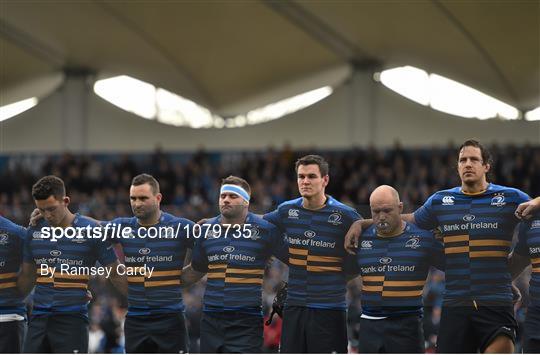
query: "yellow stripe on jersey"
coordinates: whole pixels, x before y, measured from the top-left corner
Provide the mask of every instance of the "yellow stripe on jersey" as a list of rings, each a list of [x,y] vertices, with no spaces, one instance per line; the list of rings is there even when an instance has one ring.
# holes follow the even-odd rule
[[[342,257],[322,256],[308,255],[307,258],[308,261],[323,262],[340,262],[342,261]]]
[[[382,294],[383,297],[412,297],[419,296],[423,294],[423,289],[419,289],[421,290],[405,291],[383,291]]]
[[[469,240],[469,236],[467,235],[458,235],[454,236],[444,237],[444,243],[460,242],[467,241]]]
[[[154,271],[151,278],[155,277],[166,276],[181,276],[181,270],[168,270],[166,271]],[[146,277],[149,278],[151,277]]]
[[[307,267],[307,271],[316,272],[338,272],[342,271],[342,270],[341,266],[312,266],[308,265]]]
[[[365,282],[379,282],[384,281],[385,277],[384,275],[382,276],[362,276],[362,281]]]
[[[5,274],[0,274],[0,280],[3,279],[5,279],[12,278],[17,276],[17,273],[3,273]]]
[[[471,258],[488,257],[507,257],[509,252],[505,251],[471,251],[469,254]]]
[[[174,280],[170,280],[156,281],[145,281],[144,284],[145,287],[155,287],[173,285],[180,285],[180,280],[178,279]]]
[[[242,274],[259,275],[263,275],[264,273],[264,269],[245,269],[229,268],[231,269],[227,269],[226,273],[229,274],[233,274],[231,273],[238,274]]]
[[[470,246],[511,246],[511,241],[500,240],[494,239],[485,239],[481,240],[471,240],[469,243]]]
[[[389,281],[385,280],[384,282],[384,286],[395,287],[406,287],[421,286],[423,289],[425,282],[424,280],[416,281]]]
[[[210,279],[224,279],[225,277],[225,272],[210,272],[207,274],[207,278]]]
[[[16,282],[7,282],[5,283],[0,283],[0,289],[4,289],[9,288],[16,287]]]
[[[376,286],[363,285],[362,288],[363,291],[374,292],[379,292],[383,291],[383,287],[382,285]]]
[[[450,254],[463,253],[467,253],[469,252],[469,248],[468,246],[465,246],[461,247],[455,247],[445,248],[445,254]]]
[[[254,284],[261,284],[263,283],[263,279],[261,278],[240,278],[230,277],[226,277],[225,280],[226,283],[238,283],[243,284],[247,283]]]
[[[305,249],[289,248],[289,252],[290,254],[303,255],[308,255],[308,251],[309,250]]]
[[[289,258],[289,263],[293,265],[303,266],[307,266],[307,260],[301,260],[297,259]]]

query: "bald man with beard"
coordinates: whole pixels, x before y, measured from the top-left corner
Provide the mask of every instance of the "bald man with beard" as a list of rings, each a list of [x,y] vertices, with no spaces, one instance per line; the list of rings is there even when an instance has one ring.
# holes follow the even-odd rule
[[[382,185],[375,189],[370,196],[370,207],[374,224],[362,233],[357,253],[357,270],[362,279],[362,311],[360,323],[359,353],[424,353],[424,339],[421,319],[423,311],[422,293],[431,266],[441,267],[443,257],[442,244],[436,240],[432,232],[420,228],[401,219],[404,204],[400,201],[398,192],[392,186]]]

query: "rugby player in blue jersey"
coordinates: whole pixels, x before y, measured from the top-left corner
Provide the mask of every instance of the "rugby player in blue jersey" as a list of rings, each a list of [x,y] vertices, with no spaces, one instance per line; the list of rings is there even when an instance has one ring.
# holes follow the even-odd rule
[[[24,256],[22,270],[18,280],[19,291],[24,295],[28,294],[37,282],[33,298],[33,308],[24,345],[24,352],[36,353],[51,352],[59,353],[88,352],[88,323],[87,294],[90,268],[94,268],[97,261],[110,272],[110,279],[113,284],[122,294],[127,295],[127,282],[125,277],[117,273],[119,264],[111,244],[93,238],[91,234],[81,232],[79,237],[45,238],[45,231],[53,227],[80,229],[99,227],[97,223],[83,216],[71,213],[68,208],[70,200],[67,196],[63,181],[55,176],[45,176],[36,182],[32,188],[32,196],[44,219],[35,226],[28,229],[24,247]]]
[[[442,268],[444,256],[442,243],[436,240],[432,232],[424,230],[402,220],[400,215],[403,210],[403,205],[396,190],[390,186],[382,185],[375,189],[370,196],[370,206],[374,224],[363,232],[360,239],[360,245],[357,251],[357,268],[362,280],[362,293],[361,297],[362,311],[360,321],[358,353],[421,353],[425,352],[422,320],[423,308],[422,295],[427,276],[431,266]]]
[[[501,353],[511,353],[514,349],[516,324],[512,304],[513,299],[510,274],[507,260],[510,250],[514,229],[519,221],[514,214],[518,205],[530,199],[525,193],[517,189],[493,184],[487,181],[487,174],[491,167],[491,158],[489,152],[476,140],[468,140],[459,148],[458,171],[461,181],[461,186],[435,193],[413,214],[402,215],[403,219],[424,229],[440,228],[444,236],[445,260],[445,293],[436,350],[442,353],[470,352]],[[367,220],[355,224],[347,234],[345,244],[346,249],[353,253],[361,230],[369,226],[371,221]]]
[[[135,217],[125,218],[117,218],[109,222],[101,222],[103,228],[114,227],[116,232],[112,231],[110,240],[120,247],[127,270],[136,272],[128,277],[128,310],[124,327],[125,335],[125,347],[127,353],[184,353],[188,351],[188,340],[184,314],[184,306],[182,297],[181,274],[185,259],[189,261],[194,239],[187,237],[194,225],[192,221],[174,216],[161,210],[160,205],[162,198],[158,181],[149,174],[140,174],[133,178],[129,191],[131,208]],[[116,237],[125,231],[131,232],[128,238]]]
[[[540,213],[537,213],[534,217],[521,223],[517,244],[509,259],[509,264],[513,279],[517,278],[528,265],[532,265],[531,276],[529,283],[529,302],[524,326],[523,353],[540,353]]]
[[[353,222],[362,218],[354,209],[343,204],[332,197],[325,194],[325,189],[329,182],[329,165],[320,155],[308,155],[296,161],[297,183],[301,197],[283,203],[275,210],[264,215],[264,219],[279,227],[285,233],[289,254],[289,268],[288,291],[283,317],[283,323],[280,350],[286,353],[346,353],[348,346],[346,319],[346,283],[347,279],[344,268],[344,259],[347,255],[343,246],[344,236]]]
[[[250,186],[244,179],[234,176],[230,176],[222,180],[219,199],[220,216],[206,220],[201,229],[202,233],[195,243],[191,264],[184,268],[182,278],[184,285],[190,285],[207,275],[207,281],[203,304],[203,315],[201,321],[201,329],[200,348],[202,353],[262,353],[263,338],[262,285],[266,266],[272,254],[285,261],[287,254],[282,234],[276,226],[249,212]]]
[[[0,353],[20,353],[22,349],[23,337],[26,326],[26,308],[17,288],[17,278],[22,262],[22,258],[23,244],[26,233],[26,229],[1,216],[0,217]]]
[[[128,277],[128,310],[124,327],[126,353],[186,353],[188,348],[180,274],[185,260],[190,260],[193,240],[187,236],[193,229],[194,222],[161,211],[160,206],[162,198],[158,181],[150,174],[141,174],[133,177],[129,193],[131,206],[134,217],[123,217],[108,221],[94,221],[101,224],[108,238],[115,246],[122,260],[125,264]],[[31,225],[41,218],[39,212],[33,211]]]

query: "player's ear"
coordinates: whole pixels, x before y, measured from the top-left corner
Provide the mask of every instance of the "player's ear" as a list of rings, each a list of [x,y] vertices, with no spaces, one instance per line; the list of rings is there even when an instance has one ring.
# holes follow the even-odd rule
[[[162,199],[162,195],[163,194],[159,193],[157,195],[156,193],[156,198],[158,202],[159,203],[160,203]]]
[[[399,209],[401,215],[403,212],[403,202],[399,202]]]
[[[325,175],[323,178],[323,185],[326,187],[328,185],[329,181],[329,175]]]
[[[70,201],[70,198],[68,196],[64,196],[62,200],[62,201],[66,206],[69,205]]]
[[[485,167],[485,172],[487,173],[489,172],[491,168],[491,164],[490,165],[489,163],[484,165]]]

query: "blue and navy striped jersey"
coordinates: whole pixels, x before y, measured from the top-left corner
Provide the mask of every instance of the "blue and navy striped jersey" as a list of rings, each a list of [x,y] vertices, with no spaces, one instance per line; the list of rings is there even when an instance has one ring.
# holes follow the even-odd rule
[[[23,249],[23,244],[26,233],[26,229],[1,216],[0,217],[0,314],[18,314],[24,316],[26,313],[23,301],[17,289],[17,278],[22,261]]]
[[[507,303],[512,301],[511,278],[508,268],[507,258],[510,251],[514,229],[519,221],[514,215],[517,205],[528,200],[528,196],[520,190],[489,183],[487,190],[476,194],[467,194],[462,192],[461,187],[436,192],[414,213],[415,221],[420,228],[429,229],[439,227],[443,231],[446,264],[445,269],[445,280],[446,284],[445,301],[481,300],[482,301]]]
[[[520,255],[529,257],[532,265],[532,272],[529,286],[530,306],[540,307],[540,214],[538,214],[529,221],[523,222],[522,221],[518,238],[518,242],[515,248],[515,252]]]
[[[244,225],[251,230],[251,234],[245,233],[235,239],[232,229],[225,235],[213,237],[201,238],[196,241],[192,258],[192,268],[197,271],[207,273],[207,283],[204,298],[204,312],[216,311],[220,312],[227,311],[258,315],[262,315],[262,287],[265,268],[270,256],[275,255],[281,260],[286,259],[286,247],[284,243],[282,234],[276,226],[249,212]],[[221,215],[208,220],[205,224],[212,225],[221,224]]]
[[[311,308],[332,309],[342,310],[346,309],[346,280],[343,266],[346,253],[344,249],[344,236],[353,222],[361,218],[359,214],[352,208],[345,205],[329,196],[325,207],[318,210],[307,210],[302,205],[302,198],[284,202],[274,211],[266,214],[264,218],[277,226],[285,233],[289,254],[289,283],[286,304]]]
[[[28,228],[24,249],[24,262],[36,264],[37,283],[33,297],[33,315],[60,313],[79,313],[87,316],[87,291],[89,278],[88,274],[65,272],[61,272],[61,267],[66,267],[70,270],[83,267],[94,267],[97,261],[104,266],[109,265],[117,260],[111,244],[83,233],[83,238],[61,238],[56,240],[43,238],[41,229],[50,225],[43,219],[37,226]],[[99,227],[97,223],[83,216],[76,214],[71,227]],[[46,265],[45,272],[43,274],[41,265]]]
[[[388,317],[409,314],[421,314],[423,305],[422,296],[424,287],[430,266],[441,268],[444,263],[444,256],[442,243],[437,241],[431,232],[419,228],[412,224],[407,224],[402,234],[394,237],[378,237],[375,226],[372,226],[362,233],[357,253],[357,260],[358,270],[362,278],[362,313],[374,317]]]
[[[115,219],[109,222],[102,222],[102,226],[108,223],[115,224],[123,228],[131,228],[132,238],[111,238],[111,241],[122,245],[127,270],[137,274],[128,276],[128,315],[144,315],[173,312],[184,312],[184,306],[182,297],[181,274],[187,249],[193,248],[193,238],[188,237],[188,231],[192,230],[193,222],[187,219],[177,217],[161,211],[160,221],[152,226],[143,226],[139,225],[136,217]],[[143,275],[138,271],[145,267],[154,268],[150,278],[149,272]],[[161,232],[161,237],[150,238],[153,232],[148,233],[152,227],[158,237]]]

